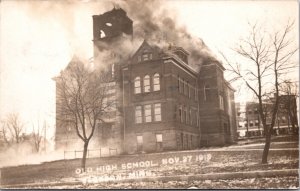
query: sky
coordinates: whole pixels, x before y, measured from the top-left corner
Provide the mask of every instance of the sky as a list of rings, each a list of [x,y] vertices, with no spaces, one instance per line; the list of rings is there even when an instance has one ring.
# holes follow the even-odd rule
[[[46,120],[49,127],[54,130],[55,120],[55,85],[52,79],[64,69],[74,54],[78,54],[87,59],[93,56],[92,31],[92,15],[101,14],[112,9],[112,5],[119,2],[88,0],[71,0],[67,1],[53,0],[26,0],[22,1],[12,0],[2,0],[0,4],[0,85],[0,116],[1,120],[8,112],[18,112],[29,128],[38,121]],[[218,51],[222,51],[229,57],[235,57],[231,50],[249,30],[248,23],[262,22],[268,30],[273,31],[285,25],[289,19],[296,21],[292,34],[296,46],[298,46],[299,26],[298,1],[287,0],[267,1],[232,1],[168,0],[161,5],[174,12],[174,20],[180,25],[185,26],[187,31],[193,35],[202,39],[218,58]],[[236,97],[237,101],[251,100],[253,96],[245,91],[243,94],[237,92]],[[294,80],[298,80],[298,68],[290,75]],[[298,53],[294,60],[299,62]],[[141,9],[139,14],[144,14]]]

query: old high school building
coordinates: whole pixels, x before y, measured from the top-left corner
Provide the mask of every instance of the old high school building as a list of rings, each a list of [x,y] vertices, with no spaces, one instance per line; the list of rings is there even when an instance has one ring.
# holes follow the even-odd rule
[[[193,149],[206,146],[232,144],[236,139],[236,119],[234,100],[234,90],[223,77],[224,68],[218,60],[204,62],[199,73],[189,63],[190,53],[182,47],[171,45],[164,48],[160,48],[145,39],[127,61],[120,61],[112,65],[112,74],[114,78],[111,92],[117,101],[116,117],[108,123],[100,124],[92,140],[99,143],[96,147],[115,147],[126,153],[145,152],[156,152],[168,150],[180,150]],[[133,30],[132,21],[123,9],[114,9],[101,15],[93,15],[93,26],[94,58],[97,63],[97,52],[109,47],[112,41],[121,41],[125,38],[122,34],[132,37]],[[73,131],[61,125],[57,119],[56,140],[57,147],[65,147],[78,139]]]

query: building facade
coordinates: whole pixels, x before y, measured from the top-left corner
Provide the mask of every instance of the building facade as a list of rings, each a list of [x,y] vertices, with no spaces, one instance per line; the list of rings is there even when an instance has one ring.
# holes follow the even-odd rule
[[[216,60],[207,62],[203,64],[200,71],[196,71],[189,63],[189,52],[182,47],[171,45],[161,48],[145,40],[141,44],[132,55],[120,55],[113,49],[125,39],[133,38],[132,20],[128,18],[125,11],[121,9],[114,9],[101,15],[93,16],[94,63],[103,62],[98,53],[105,50],[111,51],[113,56],[120,58],[110,66],[113,78],[112,89],[113,98],[117,101],[115,115],[111,122],[104,124],[100,124],[94,136],[93,140],[99,143],[98,147],[107,146],[117,147],[124,153],[151,152],[159,152],[167,150],[181,150],[194,149],[204,146],[210,146],[232,144],[237,138],[236,120],[234,96],[234,90],[223,77],[224,68],[221,63]],[[63,143],[66,135],[57,121],[56,144]]]
[[[277,114],[275,119],[275,123],[273,129],[273,135],[286,134],[298,133],[297,105],[296,102],[296,95],[279,95],[279,106]],[[237,111],[239,121],[238,132],[239,136],[246,136],[250,137],[257,136],[264,136],[264,131],[263,127],[259,113],[259,104],[256,102],[247,102],[244,109],[241,107],[237,107],[238,113]],[[270,98],[270,100],[265,100],[263,103],[263,108],[266,115],[266,121],[267,125],[270,125],[272,119],[271,112],[274,106],[273,102],[274,98]],[[235,105],[240,106],[240,103]]]

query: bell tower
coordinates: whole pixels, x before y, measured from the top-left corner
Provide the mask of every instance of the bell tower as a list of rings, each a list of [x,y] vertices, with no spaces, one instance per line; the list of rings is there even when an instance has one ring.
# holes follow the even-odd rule
[[[116,110],[111,113],[112,118],[116,118],[109,121],[108,119],[105,124],[101,124],[98,128],[98,135],[102,136],[98,138],[102,141],[101,144],[107,144],[115,148],[118,148],[118,152],[122,150],[122,143],[125,132],[122,117],[123,116],[121,108],[122,108],[122,94],[118,92],[122,92],[122,73],[121,66],[124,61],[125,60],[121,58],[128,56],[123,52],[121,48],[125,41],[129,39],[130,40],[132,39],[133,31],[133,21],[128,17],[126,12],[121,8],[113,8],[112,10],[99,15],[93,15],[93,33],[94,55],[94,65],[101,65],[106,67],[108,72],[110,72],[112,79],[110,89],[112,93],[108,94],[109,99],[116,99]]]
[[[110,44],[117,40],[122,36],[126,35],[132,37],[133,31],[133,25],[132,27],[133,22],[127,15],[127,13],[121,8],[115,9],[117,8],[113,8],[112,10],[99,15],[93,15],[93,40],[95,47],[93,48],[99,48],[97,49],[101,50],[106,47]]]

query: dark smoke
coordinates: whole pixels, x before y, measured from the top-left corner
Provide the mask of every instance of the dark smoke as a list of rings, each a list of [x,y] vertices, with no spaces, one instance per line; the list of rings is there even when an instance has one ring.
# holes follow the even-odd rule
[[[124,0],[119,2],[119,6],[125,10],[130,18],[134,21],[134,39],[146,39],[151,43],[156,44],[162,48],[167,46],[170,43],[182,47],[187,50],[190,54],[190,63],[195,69],[199,71],[202,64],[209,61],[214,60],[214,59],[209,49],[201,39],[193,36],[188,32],[184,26],[178,26],[176,22],[176,10],[170,10],[165,1],[157,0]]]

